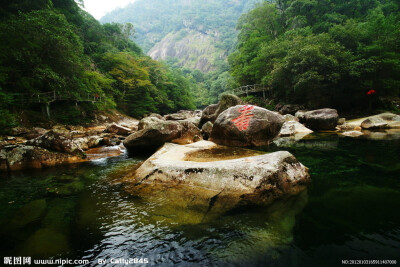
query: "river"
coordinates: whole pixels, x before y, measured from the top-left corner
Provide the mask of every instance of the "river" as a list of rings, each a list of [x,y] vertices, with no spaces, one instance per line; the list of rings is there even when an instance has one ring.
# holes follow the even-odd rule
[[[98,266],[99,261],[107,261],[106,266],[123,266],[118,260],[131,258],[138,262],[135,266],[145,265],[150,266],[296,266],[340,266],[343,260],[400,260],[400,139],[376,140],[344,138],[333,134],[314,134],[296,143],[287,143],[284,148],[271,145],[266,151],[288,150],[310,169],[312,182],[307,190],[298,196],[276,202],[268,207],[253,207],[228,213],[215,220],[197,224],[183,223],[180,216],[191,216],[190,211],[186,214],[178,213],[162,204],[164,200],[155,198],[150,203],[126,193],[118,180],[146,158],[130,157],[125,153],[119,156],[76,165],[38,170],[0,174],[0,257],[30,256],[34,259],[62,258],[88,260],[89,263],[75,265]]]

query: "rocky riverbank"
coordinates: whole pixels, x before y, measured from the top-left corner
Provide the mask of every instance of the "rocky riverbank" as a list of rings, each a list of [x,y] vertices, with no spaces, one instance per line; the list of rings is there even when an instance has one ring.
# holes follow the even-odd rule
[[[120,155],[126,148],[131,153],[153,152],[168,142],[182,145],[189,144],[204,140],[210,140],[217,144],[233,147],[243,147],[266,146],[273,142],[277,144],[288,142],[295,142],[305,137],[314,131],[323,131],[348,137],[356,137],[378,139],[397,138],[400,128],[400,116],[392,113],[386,113],[359,119],[348,121],[344,118],[340,118],[338,112],[333,109],[323,109],[308,111],[284,108],[279,111],[283,114],[252,105],[245,105],[238,97],[231,95],[224,95],[219,103],[207,107],[202,111],[181,111],[163,116],[156,114],[151,114],[140,121],[120,114],[113,114],[112,119],[99,114],[97,122],[89,127],[61,125],[56,125],[47,129],[35,127],[28,128],[22,127],[17,127],[10,130],[9,135],[0,137],[0,171],[11,171],[83,162],[106,157]],[[294,115],[286,114],[288,110]]]
[[[8,135],[0,137],[0,171],[13,171],[34,168],[39,168],[84,162],[105,157],[120,155],[125,149],[121,143],[127,136],[137,130],[139,121],[121,114],[113,113],[112,118],[101,115],[95,124],[85,127],[81,126],[55,125],[51,128],[25,127],[17,127],[10,130]]]

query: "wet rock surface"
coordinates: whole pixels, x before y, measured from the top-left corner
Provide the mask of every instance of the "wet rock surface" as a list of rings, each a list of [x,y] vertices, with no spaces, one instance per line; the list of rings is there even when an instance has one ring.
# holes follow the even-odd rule
[[[46,149],[40,147],[23,145],[13,145],[4,147],[0,151],[0,171],[13,171],[34,168],[38,168],[61,165],[81,162],[85,161],[82,157],[65,153],[55,152],[50,151]]]

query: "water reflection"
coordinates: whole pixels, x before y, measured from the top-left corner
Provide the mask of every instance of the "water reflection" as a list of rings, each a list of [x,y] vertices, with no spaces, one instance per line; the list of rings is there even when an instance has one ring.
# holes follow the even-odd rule
[[[137,198],[129,194],[116,182],[134,169],[144,158],[129,158],[127,154],[79,165],[11,173],[11,177],[4,176],[0,181],[0,239],[8,241],[0,243],[0,256],[19,255],[64,257],[90,259],[90,266],[97,266],[97,259],[111,258],[146,257],[155,266],[170,266],[174,264],[180,266],[339,266],[341,259],[400,259],[400,185],[399,180],[400,140],[379,140],[343,138],[330,134],[312,134],[297,142],[283,146],[298,158],[303,164],[310,168],[312,183],[308,191],[290,199],[279,201],[268,207],[237,210],[222,214],[208,220],[198,220],[205,214],[186,209],[178,209],[166,204],[170,201],[161,195],[146,199]],[[280,151],[283,147],[271,146],[265,152]]]

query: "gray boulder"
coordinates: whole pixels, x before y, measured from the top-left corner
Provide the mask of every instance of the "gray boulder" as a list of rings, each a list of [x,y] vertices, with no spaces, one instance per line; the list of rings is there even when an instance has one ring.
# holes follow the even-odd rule
[[[314,132],[303,125],[296,121],[286,121],[282,126],[279,135],[283,137],[288,136],[293,136],[297,134],[302,133],[308,134]]]
[[[298,117],[299,116],[300,122],[304,123],[306,126],[312,130],[316,131],[323,130],[335,130],[335,129],[338,124],[339,116],[337,112],[338,111],[334,109],[324,108],[326,109],[322,109],[305,112],[303,117],[300,114],[302,113],[297,113]]]
[[[372,117],[365,120],[361,123],[361,127],[364,129],[382,129],[387,128],[388,124],[387,121],[386,121],[380,117]]]
[[[205,140],[208,140],[211,135],[212,129],[214,124],[209,121],[207,122],[202,126],[201,131],[202,135]]]
[[[152,116],[148,116],[139,121],[138,128],[138,130],[142,130],[146,128],[151,125],[159,123],[164,123],[162,122],[166,120],[162,117],[161,118]]]
[[[181,144],[188,144],[202,140],[203,140],[201,132],[199,128],[192,123],[188,121],[178,121],[183,127],[182,131],[177,139],[171,140],[172,143]]]
[[[76,142],[72,139],[68,137],[53,131],[50,131],[45,134],[41,136],[31,140],[27,141],[26,145],[41,147],[50,150],[59,152],[63,152],[71,154],[83,154],[83,150],[80,145],[80,142]]]
[[[275,112],[272,112],[266,109],[255,106],[243,105],[239,105],[227,109],[219,115],[213,126],[210,140],[221,145],[246,147],[255,146],[261,146],[268,145],[278,134],[285,120],[284,120],[283,116]]]
[[[136,149],[142,150],[143,148],[156,147],[160,146],[166,142],[176,139],[180,138],[184,128],[182,124],[176,121],[166,121],[155,118],[154,117],[153,121],[140,130],[130,135],[125,139],[123,143],[125,147],[131,150]],[[141,128],[140,123],[139,124],[139,128]]]
[[[108,125],[106,129],[105,130],[106,133],[110,133],[120,135],[129,135],[129,134],[131,131],[131,129],[127,127],[125,127],[114,123],[109,125]]]
[[[242,102],[240,98],[234,95],[230,94],[226,94],[221,97],[221,99],[218,104],[214,104],[207,107],[203,110],[202,116],[200,122],[199,127],[202,127],[207,121],[211,121],[213,124],[217,118],[222,112],[231,107],[234,106],[242,104]]]

